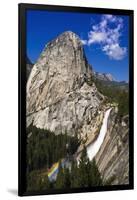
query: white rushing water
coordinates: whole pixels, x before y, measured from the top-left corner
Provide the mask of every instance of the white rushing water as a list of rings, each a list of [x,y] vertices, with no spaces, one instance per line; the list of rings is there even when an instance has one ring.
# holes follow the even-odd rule
[[[92,160],[99,150],[101,146],[101,144],[102,144],[105,137],[105,135],[107,131],[107,127],[108,119],[110,112],[112,108],[108,109],[105,113],[102,126],[101,127],[100,132],[96,140],[91,144],[87,146],[87,153],[90,161],[91,160]]]

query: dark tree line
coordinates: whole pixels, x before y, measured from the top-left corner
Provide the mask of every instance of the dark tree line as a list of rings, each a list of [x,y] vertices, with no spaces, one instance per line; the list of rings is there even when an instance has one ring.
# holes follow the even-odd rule
[[[78,188],[88,187],[101,186],[105,184],[105,183],[102,178],[95,161],[95,159],[94,159],[91,161],[90,162],[87,156],[86,148],[85,146],[82,152],[81,157],[78,164],[76,160],[74,160],[72,161],[71,166],[70,168],[62,167],[61,163],[60,161],[59,167],[59,171],[57,177],[57,178],[54,182],[50,182],[46,173],[45,176],[43,173],[41,176],[39,171],[32,171],[28,176],[28,190],[32,190],[33,191],[37,190],[55,189],[59,189]]]
[[[27,134],[33,133],[28,137],[27,146],[27,163],[28,171],[38,170],[44,168],[50,168],[52,165],[53,164],[59,160],[59,159],[64,158],[69,154],[70,156],[74,154],[78,147],[80,143],[80,142],[77,135],[76,135],[72,137],[67,135],[68,134],[63,134],[55,135],[55,133],[51,132],[52,131],[37,128],[33,126],[30,126],[27,130]]]
[[[95,159],[92,160],[94,161],[89,161],[88,157],[87,156],[86,148],[85,146],[78,164],[75,160],[72,162],[71,169],[66,168],[62,168],[60,164],[60,168],[55,185],[55,188],[60,188],[58,189],[65,188],[79,188],[88,187],[99,186],[103,185],[103,181],[101,177],[101,175],[96,164]]]

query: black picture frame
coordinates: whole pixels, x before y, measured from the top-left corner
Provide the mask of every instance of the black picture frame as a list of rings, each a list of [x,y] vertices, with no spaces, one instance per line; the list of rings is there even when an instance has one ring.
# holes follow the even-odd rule
[[[92,192],[108,191],[121,190],[127,190],[135,188],[134,187],[134,136],[133,132],[134,122],[134,65],[134,10],[109,9],[105,8],[98,8],[78,7],[64,6],[50,5],[30,4],[26,4],[22,3],[18,5],[19,16],[18,20],[19,24],[18,23],[19,40],[18,53],[19,51],[18,58],[18,100],[19,104],[18,111],[18,151],[18,195],[21,196],[39,195],[54,194],[69,193]],[[130,129],[129,139],[129,184],[127,185],[100,186],[92,188],[65,189],[40,191],[38,192],[26,192],[26,12],[28,9],[35,10],[43,10],[63,12],[67,11],[71,12],[94,13],[100,13],[120,15],[125,15],[129,16],[129,39],[130,37],[129,46],[129,109],[129,131]]]

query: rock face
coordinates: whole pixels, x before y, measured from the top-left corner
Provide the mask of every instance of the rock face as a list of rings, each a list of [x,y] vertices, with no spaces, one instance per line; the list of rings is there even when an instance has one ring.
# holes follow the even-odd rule
[[[26,60],[26,64],[27,74],[27,80],[33,67],[33,65],[29,58],[27,56]]]
[[[105,137],[104,141],[99,151],[96,156],[96,161],[100,171],[105,180],[109,180],[112,179],[111,185],[123,184],[129,184],[129,137],[128,139],[129,133],[129,120],[128,116],[123,117],[122,121],[121,122],[117,121],[117,110],[116,108],[112,110],[108,123],[108,130]]]
[[[67,31],[58,36],[57,38],[47,44],[36,64],[34,65],[28,80],[27,85],[27,127],[32,123],[37,127],[49,129],[57,134],[66,132],[71,135],[75,134],[76,130],[82,133],[87,134],[91,132],[91,127],[93,127],[92,120],[97,114],[99,108],[105,96],[99,93],[94,83],[89,82],[92,76],[92,71],[91,67],[88,63],[83,49],[82,44],[78,36],[74,32]]]

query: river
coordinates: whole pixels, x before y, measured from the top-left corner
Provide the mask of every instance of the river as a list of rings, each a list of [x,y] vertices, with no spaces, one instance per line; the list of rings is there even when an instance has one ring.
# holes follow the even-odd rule
[[[99,150],[104,140],[106,132],[107,132],[107,128],[108,120],[109,115],[112,108],[111,108],[109,109],[105,112],[105,113],[102,125],[100,131],[100,132],[96,140],[92,143],[87,146],[87,153],[89,160],[92,160],[95,156]]]

